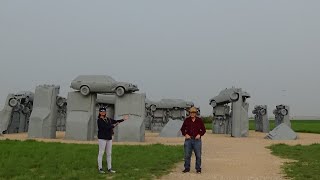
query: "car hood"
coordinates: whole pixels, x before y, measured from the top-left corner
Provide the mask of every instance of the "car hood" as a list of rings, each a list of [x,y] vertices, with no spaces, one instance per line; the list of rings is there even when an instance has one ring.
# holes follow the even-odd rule
[[[115,84],[120,85],[134,88],[138,88],[138,86],[134,84],[126,82],[118,82]],[[131,85],[131,86],[130,87],[130,85]]]

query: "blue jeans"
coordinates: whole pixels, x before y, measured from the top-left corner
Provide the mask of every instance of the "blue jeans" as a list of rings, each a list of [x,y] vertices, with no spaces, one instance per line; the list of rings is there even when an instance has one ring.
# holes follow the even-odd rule
[[[191,161],[192,151],[194,151],[196,158],[196,167],[195,165],[196,170],[201,170],[201,159],[202,143],[201,139],[186,139],[184,145],[185,159],[185,163],[184,165],[185,169],[190,169],[190,165]]]

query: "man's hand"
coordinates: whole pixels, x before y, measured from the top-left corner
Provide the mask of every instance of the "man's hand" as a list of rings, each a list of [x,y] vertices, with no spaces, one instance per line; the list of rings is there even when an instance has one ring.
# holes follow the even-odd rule
[[[128,120],[129,118],[129,116],[128,115],[124,115],[123,118],[123,120]]]
[[[191,138],[187,133],[185,136],[186,139],[190,139]]]
[[[200,139],[201,137],[202,136],[198,135],[194,138],[196,139]]]

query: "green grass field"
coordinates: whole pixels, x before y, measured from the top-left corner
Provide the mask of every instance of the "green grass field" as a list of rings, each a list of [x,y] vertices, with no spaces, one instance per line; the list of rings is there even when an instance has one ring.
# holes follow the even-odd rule
[[[320,134],[320,120],[293,120],[291,121],[292,125],[292,129],[297,132],[314,133]],[[249,129],[251,130],[255,130],[255,124],[253,120],[250,120],[249,123]],[[209,130],[213,129],[212,128],[212,123],[205,123],[206,128]],[[270,123],[270,130],[271,130],[275,127],[274,120],[271,120]]]
[[[289,178],[292,178],[296,180],[319,180],[320,178],[320,144],[315,144],[307,146],[298,145],[294,146],[291,146],[283,144],[276,144],[278,145],[273,145],[269,147],[272,151],[272,154],[283,158],[295,160],[294,162],[286,163],[283,167],[284,172],[286,173]]]
[[[98,145],[71,144],[53,143],[47,143],[32,141],[19,141],[5,140],[0,142],[0,179],[88,179],[104,179],[108,178],[117,179],[152,179],[168,173],[175,163],[183,161],[183,146],[167,146],[158,144],[154,145],[141,146],[113,145],[113,168],[117,171],[116,175],[108,174],[102,175],[97,172],[97,161]],[[104,158],[104,168],[106,167],[105,156]]]

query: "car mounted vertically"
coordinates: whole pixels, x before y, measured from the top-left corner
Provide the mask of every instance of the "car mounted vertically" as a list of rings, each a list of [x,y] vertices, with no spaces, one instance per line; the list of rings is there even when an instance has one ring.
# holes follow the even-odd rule
[[[106,75],[80,75],[73,80],[70,87],[76,90],[79,90],[82,95],[86,96],[90,94],[91,93],[114,93],[118,96],[120,97],[124,95],[126,93],[131,93],[139,90],[137,86],[133,84],[125,82],[119,82],[115,80],[110,76]]]

